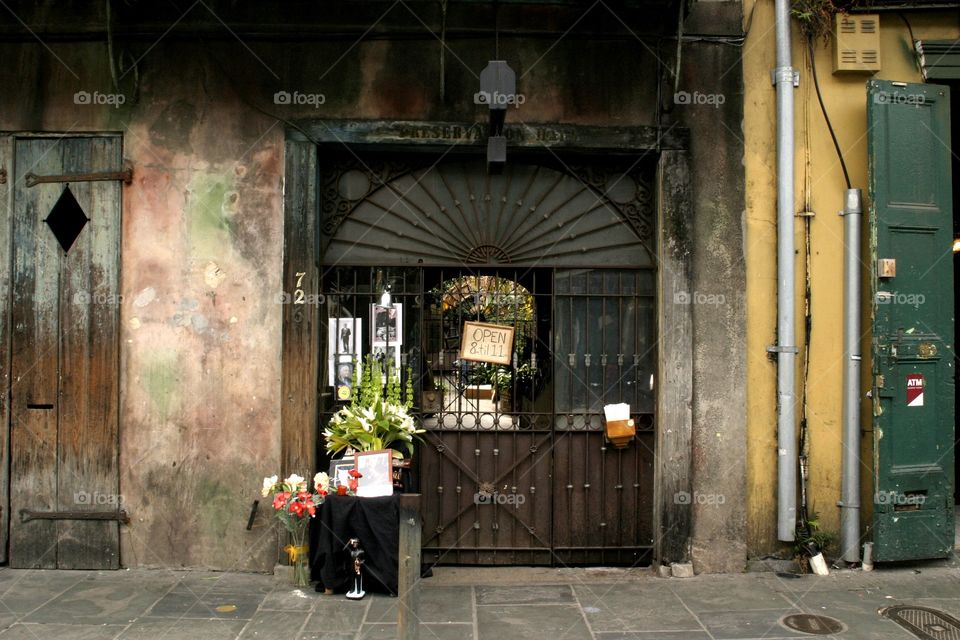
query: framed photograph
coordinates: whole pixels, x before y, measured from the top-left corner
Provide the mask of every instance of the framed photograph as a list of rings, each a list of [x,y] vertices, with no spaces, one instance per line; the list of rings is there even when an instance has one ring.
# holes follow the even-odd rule
[[[380,361],[384,371],[388,359],[392,359],[395,367],[402,366],[401,359],[401,345],[390,344],[389,347],[386,345],[376,345],[372,347],[371,353],[374,359]]]
[[[355,456],[355,468],[363,475],[359,479],[356,495],[360,497],[376,497],[393,495],[392,470],[392,451],[388,449],[365,452],[358,452]]]
[[[403,341],[402,325],[403,319],[403,305],[398,302],[389,307],[384,307],[377,304],[371,304],[371,346],[402,345]]]
[[[331,387],[338,388],[337,380],[340,366],[344,363],[352,363],[355,359],[358,363],[362,360],[360,348],[362,344],[362,318],[329,318],[328,325],[328,374]],[[354,371],[354,380],[360,371]]]
[[[350,456],[334,460],[330,462],[328,474],[331,480],[331,484],[334,486],[338,484],[347,485],[349,478],[348,472],[355,467],[355,460],[353,456]]]
[[[339,402],[345,402],[352,399],[352,391],[355,381],[355,366],[353,362],[346,362],[340,361],[336,367],[335,392],[335,399]]]

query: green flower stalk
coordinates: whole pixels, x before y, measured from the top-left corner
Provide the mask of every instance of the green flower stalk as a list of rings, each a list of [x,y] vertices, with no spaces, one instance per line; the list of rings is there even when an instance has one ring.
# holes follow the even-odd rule
[[[405,453],[412,457],[414,439],[425,431],[418,428],[409,412],[413,404],[412,372],[408,367],[406,386],[402,385],[399,368],[394,366],[392,360],[387,362],[385,383],[380,361],[367,354],[362,370],[359,387],[354,394],[352,403],[341,409],[332,416],[324,432],[327,452],[337,454],[349,448],[359,451],[365,451],[394,448],[394,456],[402,458]]]

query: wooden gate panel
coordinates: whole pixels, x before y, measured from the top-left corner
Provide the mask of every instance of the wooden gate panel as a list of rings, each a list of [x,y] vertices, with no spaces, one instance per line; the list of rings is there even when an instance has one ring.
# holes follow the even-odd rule
[[[64,511],[112,511],[122,507],[118,484],[118,319],[119,313],[118,248],[120,244],[120,185],[115,182],[89,182],[71,185],[71,189],[90,220],[67,255],[61,256],[62,272],[60,301],[61,345],[61,391],[59,437],[58,509]],[[89,521],[66,520],[58,522],[58,567],[62,569],[115,569],[119,567],[119,524],[115,521]],[[64,172],[110,171],[122,165],[122,157],[119,139],[98,138],[64,141]]]
[[[421,491],[431,499],[424,499],[424,551],[429,561],[447,564],[550,564],[550,479],[549,432],[430,431],[421,454]]]
[[[26,173],[57,174],[62,172],[61,156],[56,150],[56,140],[41,140],[28,144],[17,142],[15,156],[16,178],[14,186],[13,290],[12,321],[13,327],[11,413],[10,507],[13,515],[10,520],[10,566],[16,568],[57,568],[57,527],[54,521],[37,520],[21,523],[19,516],[20,509],[53,510],[57,508],[57,456],[59,320],[58,314],[59,264],[60,246],[43,221],[60,193],[52,187],[26,188],[22,179]]]
[[[0,136],[0,219],[0,386],[0,449],[0,563],[7,561],[7,552],[9,517],[9,443],[11,370],[10,366],[12,329],[10,321],[11,285],[12,216],[12,184],[14,176],[13,153],[13,139],[9,136]]]
[[[653,481],[653,438],[650,432],[642,433],[624,449],[615,449],[606,442],[602,430],[557,433],[557,443],[554,449],[555,464],[554,497],[554,542],[557,559],[566,564],[630,564],[646,562],[653,544],[652,524],[649,515],[652,509]]]

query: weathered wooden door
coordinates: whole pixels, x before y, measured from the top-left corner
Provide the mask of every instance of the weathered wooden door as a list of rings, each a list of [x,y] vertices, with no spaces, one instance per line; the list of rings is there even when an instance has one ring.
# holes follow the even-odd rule
[[[868,93],[873,339],[874,513],[873,528],[876,561],[892,561],[946,557],[954,545],[953,469],[954,459],[954,339],[952,261],[953,210],[951,202],[949,96],[948,87],[871,80]]]
[[[86,519],[116,515],[122,503],[118,483],[118,366],[119,272],[121,189],[118,181],[62,180],[69,175],[119,171],[122,163],[121,137],[113,136],[64,138],[18,136],[6,144],[13,157],[8,199],[12,238],[3,238],[12,251],[9,457],[9,566],[25,568],[103,569],[119,567],[119,522],[115,519]]]

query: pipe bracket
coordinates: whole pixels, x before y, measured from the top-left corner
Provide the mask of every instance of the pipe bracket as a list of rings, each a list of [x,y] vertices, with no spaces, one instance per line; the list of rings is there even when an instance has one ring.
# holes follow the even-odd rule
[[[795,70],[791,67],[782,67],[771,70],[771,84],[775,86],[781,81],[792,83],[793,87],[797,88],[800,84],[800,75],[798,70]]]
[[[843,508],[847,508],[860,509],[861,505],[859,502],[855,503],[846,503],[841,500],[837,502],[837,506]]]
[[[767,352],[772,353],[791,353],[795,354],[799,353],[799,348],[794,346],[788,346],[772,345],[767,347]]]

